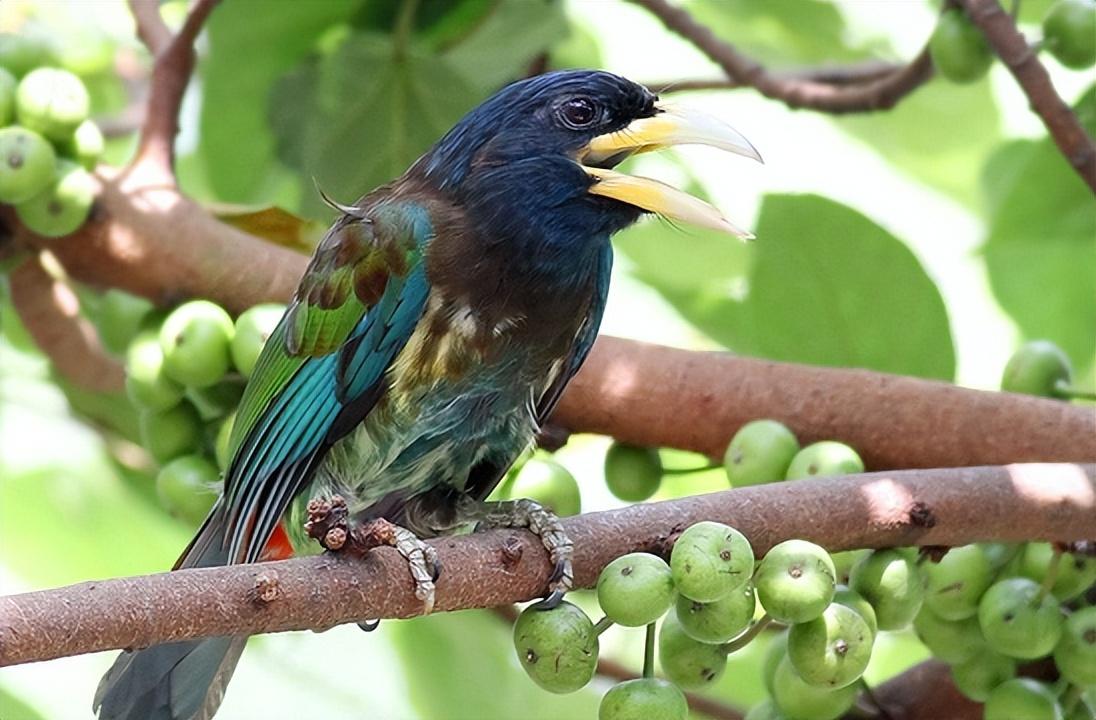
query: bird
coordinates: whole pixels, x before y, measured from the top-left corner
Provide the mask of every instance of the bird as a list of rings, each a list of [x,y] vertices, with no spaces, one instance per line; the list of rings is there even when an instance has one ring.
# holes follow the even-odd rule
[[[339,214],[314,252],[286,312],[266,343],[242,397],[230,439],[230,458],[221,495],[174,569],[257,562],[338,547],[344,537],[316,520],[333,512],[346,521],[341,529],[369,526],[406,557],[425,612],[432,608],[437,559],[423,539],[452,531],[471,522],[528,527],[539,535],[556,564],[546,603],[555,603],[570,586],[570,543],[554,515],[528,500],[490,504],[484,500],[534,438],[593,346],[607,301],[613,254],[610,237],[648,213],[749,238],[710,204],[662,182],[613,169],[631,155],[681,144],[704,144],[761,161],[756,149],[734,128],[709,115],[663,102],[646,87],[604,70],[564,70],[534,76],[508,85],[468,113],[400,177],[348,205],[330,202]],[[205,720],[215,714],[247,639],[242,636],[182,641],[122,652],[100,683],[92,705],[100,720]]]

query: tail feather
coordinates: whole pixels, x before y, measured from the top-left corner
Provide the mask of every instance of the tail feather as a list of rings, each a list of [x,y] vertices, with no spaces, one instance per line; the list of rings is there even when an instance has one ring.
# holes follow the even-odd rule
[[[123,652],[101,680],[92,707],[101,720],[209,720],[220,704],[225,689],[246,643],[246,636],[212,638],[163,644],[140,650]],[[176,567],[180,568],[203,567],[227,564],[227,559],[223,514],[218,503]]]

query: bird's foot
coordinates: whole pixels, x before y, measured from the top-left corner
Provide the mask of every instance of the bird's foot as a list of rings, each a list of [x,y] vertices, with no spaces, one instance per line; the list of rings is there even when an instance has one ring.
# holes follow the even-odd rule
[[[338,552],[349,552],[360,555],[380,546],[394,547],[406,561],[415,584],[415,595],[424,605],[424,614],[432,613],[435,602],[436,582],[442,570],[435,548],[420,539],[411,531],[381,518],[376,518],[360,523],[351,520],[344,498],[336,495],[326,499],[314,498],[309,502],[307,510],[308,519],[305,525],[306,532],[328,550]],[[368,621],[358,624],[365,630],[374,630],[378,621]]]
[[[544,609],[550,609],[559,605],[565,594],[573,587],[573,544],[556,515],[535,501],[527,499],[481,503],[476,517],[484,527],[504,528],[526,528],[538,537],[548,553],[554,568],[548,583],[549,594],[536,606]]]

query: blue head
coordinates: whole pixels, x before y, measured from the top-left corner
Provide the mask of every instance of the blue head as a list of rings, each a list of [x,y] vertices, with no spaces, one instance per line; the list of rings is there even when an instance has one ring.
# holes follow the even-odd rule
[[[532,271],[566,275],[566,270],[552,270],[582,263],[606,244],[609,237],[647,211],[745,236],[706,203],[656,181],[615,172],[611,169],[628,155],[682,143],[701,143],[760,159],[747,140],[721,121],[698,113],[659,105],[658,98],[644,87],[606,71],[570,70],[549,73],[511,84],[470,112],[411,168],[408,174],[445,195],[462,209],[482,241],[532,264]]]
[[[412,172],[422,174],[430,184],[451,195],[486,236],[497,240],[517,238],[571,251],[607,239],[609,235],[634,221],[643,211],[635,206],[587,193],[594,180],[579,164],[594,137],[621,130],[637,119],[656,115],[656,97],[644,87],[616,75],[602,71],[574,70],[552,72],[511,84],[470,112],[418,162]]]

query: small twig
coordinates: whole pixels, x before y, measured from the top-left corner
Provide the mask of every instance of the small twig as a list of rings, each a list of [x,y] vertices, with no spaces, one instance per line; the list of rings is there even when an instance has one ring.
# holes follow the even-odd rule
[[[154,1],[130,0],[130,6],[138,24],[138,34],[155,58],[150,84],[148,106],[137,149],[132,165],[155,169],[165,179],[173,178],[174,140],[178,132],[178,119],[183,97],[194,67],[195,57],[194,43],[209,15],[220,0],[195,0],[179,32],[165,40],[164,33],[169,32],[161,19]]]
[[[1032,109],[1042,120],[1052,138],[1066,159],[1090,188],[1096,193],[1096,143],[1090,138],[1074,113],[1057,93],[1046,69],[1017,27],[1015,22],[995,0],[958,0],[970,18],[981,30],[990,46],[1015,78],[1028,99]]]
[[[160,10],[160,0],[129,0],[129,7],[136,24],[136,34],[149,51],[155,57],[166,49],[173,39],[173,34],[163,19]]]
[[[900,100],[928,80],[932,73],[932,65],[927,50],[923,50],[909,63],[874,80],[848,85],[843,85],[785,76],[771,72],[731,44],[716,37],[710,28],[697,22],[685,9],[671,5],[665,0],[628,0],[650,11],[669,29],[689,41],[723,69],[729,78],[735,82],[753,87],[767,97],[781,101],[793,108],[806,108],[834,114],[877,111],[891,108]]]
[[[877,80],[890,75],[905,66],[879,61],[871,61],[863,63],[845,66],[825,66],[773,74],[789,82],[814,82],[840,86],[860,84]],[[664,93],[700,90],[735,89],[749,86],[728,77],[722,78],[666,80],[641,83],[655,92]]]

